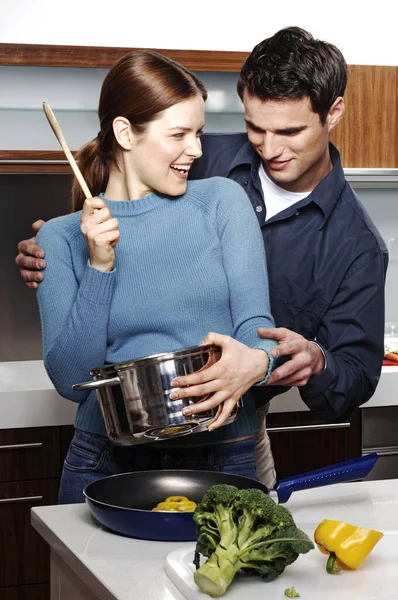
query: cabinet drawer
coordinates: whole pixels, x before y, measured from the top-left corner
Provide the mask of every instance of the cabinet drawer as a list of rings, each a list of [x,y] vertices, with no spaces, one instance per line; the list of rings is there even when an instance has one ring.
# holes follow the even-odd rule
[[[363,408],[362,433],[362,444],[363,448],[377,448],[398,446],[398,430],[397,426],[398,420],[398,406],[385,407]]]
[[[361,446],[360,411],[356,412],[348,423],[329,424],[322,421],[314,414],[304,411],[302,412],[278,413],[270,413],[267,417],[267,425],[278,479],[301,474],[360,456],[361,452]]]
[[[42,428],[35,428],[0,430],[0,482],[29,480],[59,477],[60,469],[60,433],[58,427],[44,427]]]
[[[49,547],[30,524],[30,509],[34,506],[56,504],[59,484],[58,478],[44,481],[35,481],[0,484],[0,587],[14,586],[48,582],[50,577]]]
[[[398,478],[398,447],[393,447],[391,448],[376,448],[373,450],[378,452],[379,457],[376,464],[370,473],[365,479],[368,480],[373,480],[394,479]]]
[[[46,584],[40,584],[25,586],[12,587],[0,589],[0,600],[50,600],[50,583]]]

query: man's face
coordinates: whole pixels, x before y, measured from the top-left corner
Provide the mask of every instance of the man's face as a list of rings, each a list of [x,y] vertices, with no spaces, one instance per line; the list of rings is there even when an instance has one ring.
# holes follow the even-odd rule
[[[250,141],[254,149],[260,156],[269,177],[279,186],[289,191],[296,192],[311,192],[331,169],[328,145],[331,120],[329,112],[325,125],[321,124],[319,115],[313,112],[308,97],[293,100],[277,101],[271,100],[263,101],[256,97],[250,96],[245,90],[243,99],[247,132]]]

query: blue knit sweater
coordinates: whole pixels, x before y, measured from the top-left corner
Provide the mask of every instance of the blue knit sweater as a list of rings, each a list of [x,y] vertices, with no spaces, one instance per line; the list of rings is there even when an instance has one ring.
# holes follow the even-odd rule
[[[185,195],[174,197],[153,193],[135,201],[105,201],[114,217],[119,220],[120,240],[116,247],[116,266],[111,272],[102,272],[91,267],[86,243],[80,231],[81,211],[54,219],[42,226],[36,241],[45,250],[47,265],[44,279],[37,292],[42,324],[44,362],[47,372],[60,395],[79,403],[75,424],[80,430],[107,435],[95,391],[73,391],[71,385],[91,379],[89,371],[106,363],[114,363],[197,345],[209,331],[231,335],[251,347],[264,349],[270,357],[270,372],[273,362],[270,351],[276,342],[260,339],[256,332],[257,327],[272,327],[274,323],[270,314],[267,276],[263,241],[256,217],[245,193],[235,182],[219,177],[206,180],[189,182]],[[249,398],[237,422],[213,432],[189,436],[192,444],[201,439],[206,444],[253,433],[256,429],[255,408]]]

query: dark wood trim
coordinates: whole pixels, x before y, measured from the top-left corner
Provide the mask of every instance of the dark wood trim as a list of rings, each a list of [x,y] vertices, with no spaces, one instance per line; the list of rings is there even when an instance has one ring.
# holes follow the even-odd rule
[[[50,160],[67,161],[63,152],[64,151],[34,150],[0,150],[0,161],[20,161],[39,160],[43,161],[46,160]],[[72,154],[76,153],[72,150]]]
[[[26,150],[0,150],[0,173],[72,173],[72,170],[62,151]],[[47,161],[60,161],[52,163]],[[75,154],[74,150],[71,154]]]
[[[65,173],[72,174],[72,170],[69,164],[48,164],[44,163],[32,164],[11,164],[9,165],[0,163],[0,173]]]
[[[135,48],[49,45],[0,43],[0,65],[7,66],[35,66],[91,68],[109,68],[122,56]],[[158,52],[182,64],[189,69],[196,71],[208,71],[239,72],[249,52],[225,51],[154,49]]]

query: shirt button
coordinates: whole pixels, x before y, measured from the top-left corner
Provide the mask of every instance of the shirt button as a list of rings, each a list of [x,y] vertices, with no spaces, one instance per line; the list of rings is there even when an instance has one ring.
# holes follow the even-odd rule
[[[262,206],[256,206],[255,210],[259,213],[260,211],[261,213],[263,209]]]
[[[244,185],[248,185],[248,180],[245,180],[244,183]]]
[[[300,215],[299,214],[299,210],[296,210],[295,213],[296,216]]]

